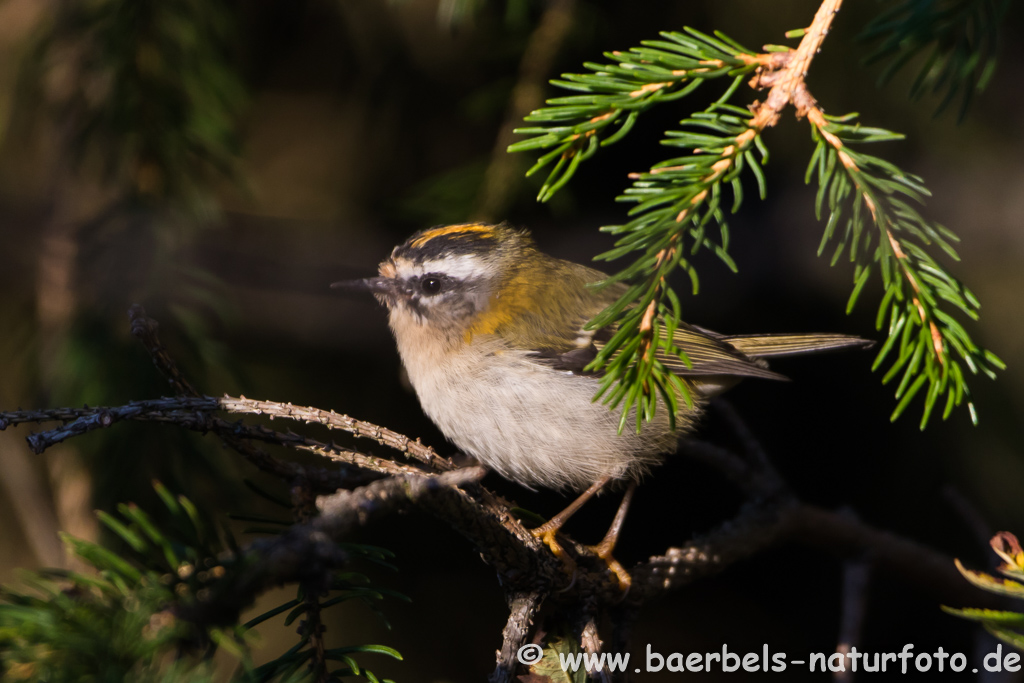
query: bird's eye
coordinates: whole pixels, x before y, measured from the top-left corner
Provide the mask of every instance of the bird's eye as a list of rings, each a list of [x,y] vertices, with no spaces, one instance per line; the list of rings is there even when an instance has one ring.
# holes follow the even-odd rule
[[[442,288],[442,282],[440,278],[429,276],[421,280],[421,288],[424,293],[428,295],[433,295],[439,293]]]

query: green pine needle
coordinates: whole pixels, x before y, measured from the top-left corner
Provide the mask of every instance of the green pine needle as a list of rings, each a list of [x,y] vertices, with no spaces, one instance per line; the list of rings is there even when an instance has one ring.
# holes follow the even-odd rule
[[[920,425],[924,429],[940,396],[945,393],[943,420],[968,392],[959,359],[976,375],[979,371],[991,377],[1006,366],[996,356],[975,344],[963,326],[945,307],[951,307],[971,319],[978,319],[979,304],[976,298],[932,256],[935,246],[953,260],[959,260],[952,244],[959,240],[948,229],[923,217],[916,207],[930,194],[919,177],[906,173],[884,159],[864,153],[853,145],[901,139],[901,135],[883,129],[863,127],[855,123],[855,115],[824,117],[824,127],[812,127],[816,144],[805,179],[817,179],[816,211],[820,220],[826,208],[828,217],[819,252],[830,242],[836,243],[833,265],[845,250],[855,265],[854,288],[847,306],[848,313],[853,308],[872,271],[873,264],[878,264],[885,291],[876,321],[880,330],[887,316],[890,321],[887,339],[879,351],[872,369],[880,368],[888,359],[891,364],[882,381],[886,384],[902,373],[896,392],[898,403],[891,417],[896,420],[924,388],[924,408]],[[898,350],[895,360],[890,360],[894,350]],[[870,221],[875,231],[866,230]]]
[[[679,298],[665,282],[678,267],[689,274],[695,294],[698,284],[696,270],[686,257],[708,248],[734,270],[736,266],[728,254],[728,231],[725,206],[734,213],[743,201],[741,174],[749,168],[763,195],[764,177],[761,167],[766,157],[758,135],[748,124],[752,114],[748,111],[717,102],[707,110],[681,122],[681,130],[667,131],[664,146],[685,149],[688,154],[658,163],[646,173],[633,174],[634,182],[618,200],[637,205],[629,211],[630,221],[622,225],[606,226],[601,229],[619,237],[614,248],[596,258],[603,260],[632,256],[634,261],[607,280],[635,282],[624,295],[589,324],[592,329],[617,322],[619,329],[588,368],[604,372],[598,395],[613,408],[621,409],[620,432],[631,417],[638,429],[655,416],[659,395],[666,406],[678,406],[681,400],[691,407],[693,399],[687,387],[658,360],[657,352],[691,363],[683,351],[671,343],[672,333],[681,323]],[[726,187],[732,195],[732,201],[724,206]],[[642,325],[646,315],[652,321],[649,330]],[[717,241],[709,228],[717,227]]]
[[[525,120],[536,125],[516,129],[514,133],[532,136],[509,146],[508,152],[547,150],[526,174],[530,175],[549,167],[548,176],[538,193],[538,201],[545,202],[569,182],[582,162],[594,155],[598,150],[623,139],[633,127],[639,115],[657,104],[677,100],[692,93],[706,81],[727,76],[735,77],[726,99],[730,96],[745,76],[757,68],[757,64],[740,56],[755,54],[719,32],[713,38],[687,27],[683,32],[663,32],[662,40],[646,41],[626,52],[611,52],[604,54],[612,63],[585,63],[584,67],[593,72],[585,74],[565,74],[551,84],[580,94],[547,100],[548,106],[531,113]]]

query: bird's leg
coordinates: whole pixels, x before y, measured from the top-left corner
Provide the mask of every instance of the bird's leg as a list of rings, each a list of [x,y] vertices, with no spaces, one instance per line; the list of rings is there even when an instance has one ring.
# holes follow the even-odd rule
[[[602,541],[591,549],[596,555],[606,562],[610,571],[614,573],[618,581],[620,588],[624,591],[628,590],[631,584],[631,577],[625,569],[612,555],[620,533],[633,496],[637,486],[636,481],[631,481],[625,493],[611,525]]]
[[[591,498],[595,495],[612,479],[608,475],[592,485],[567,507],[544,524],[531,530],[532,534],[546,544],[555,556],[559,558],[565,565],[570,574],[575,573],[575,563],[568,555],[557,541],[556,536],[561,527]]]

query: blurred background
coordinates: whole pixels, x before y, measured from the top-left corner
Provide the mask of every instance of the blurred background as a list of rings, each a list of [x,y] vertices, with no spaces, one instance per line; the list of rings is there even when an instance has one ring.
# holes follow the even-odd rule
[[[658,144],[662,132],[721,93],[715,87],[642,116],[630,137],[583,165],[574,180],[546,206],[533,202],[540,179],[523,179],[529,155],[505,156],[510,122],[555,93],[546,80],[683,25],[724,32],[749,47],[784,42],[784,31],[808,25],[818,2],[745,0],[625,3],[590,0],[268,0],[259,4],[214,0],[4,0],[0,16],[0,408],[116,404],[170,393],[144,351],[128,334],[127,308],[139,302],[161,323],[162,339],[201,390],[335,409],[418,438],[446,453],[454,451],[423,415],[403,376],[382,312],[371,299],[347,298],[327,288],[335,280],[371,274],[393,246],[421,227],[482,217],[530,227],[543,250],[584,262],[611,245],[598,226],[623,222],[627,206],[615,202],[628,177],[669,155]],[[996,381],[970,381],[981,424],[974,428],[964,408],[919,432],[917,406],[892,425],[893,391],[870,372],[871,352],[779,362],[792,383],[746,382],[728,396],[801,498],[832,508],[849,505],[865,521],[927,543],[978,568],[990,563],[974,522],[1024,534],[1024,318],[1021,301],[1024,290],[1024,60],[1016,40],[1024,15],[1015,3],[1005,18],[998,70],[960,123],[952,110],[935,117],[936,99],[906,97],[917,62],[884,88],[875,87],[880,68],[861,65],[869,49],[856,36],[886,3],[847,3],[810,74],[809,85],[828,113],[860,112],[864,122],[909,134],[874,151],[925,178],[934,194],[925,211],[963,237],[956,273],[981,298],[984,317],[968,329],[1009,365]],[[151,507],[154,477],[197,501],[213,517],[263,510],[243,480],[276,486],[214,441],[156,425],[123,424],[34,456],[24,442],[26,427],[0,432],[0,581],[11,581],[19,567],[60,566],[66,561],[56,531],[99,538],[93,512],[129,499]],[[821,230],[803,174],[812,149],[808,127],[788,117],[763,136],[771,151],[766,202],[750,196],[731,222],[735,276],[710,254],[698,258],[702,292],[683,298],[686,320],[724,333],[834,331],[872,337],[880,286],[873,282],[851,315],[844,315],[853,269],[815,256]],[[414,598],[382,606],[392,631],[370,611],[348,608],[330,616],[329,643],[383,642],[402,651],[405,662],[366,661],[377,673],[404,682],[479,680],[492,669],[507,611],[493,574],[464,540],[430,518],[411,513],[374,526],[359,539],[394,550],[398,573],[375,573],[375,580]],[[644,610],[633,634],[634,651],[754,650],[831,651],[838,635],[840,562],[817,551],[788,546],[774,549]],[[715,473],[677,457],[641,486],[617,554],[627,565],[685,541],[736,513],[742,498]],[[971,627],[940,612],[936,597],[877,574],[871,582],[863,647],[875,651],[915,646],[971,652]],[[573,520],[569,531],[583,541],[598,541],[618,503],[610,495]],[[544,516],[567,502],[552,492],[530,492],[490,476],[486,483]],[[292,645],[293,629],[267,624],[258,662]],[[730,431],[712,414],[701,436],[730,446]]]

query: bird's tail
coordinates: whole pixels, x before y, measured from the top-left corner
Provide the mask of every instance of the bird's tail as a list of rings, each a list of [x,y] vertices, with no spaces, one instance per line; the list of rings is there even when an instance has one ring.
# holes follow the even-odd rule
[[[771,334],[722,336],[721,340],[726,342],[748,356],[755,358],[766,358],[808,354],[848,348],[869,348],[874,345],[874,341],[850,335],[823,333],[810,333],[808,334]]]

